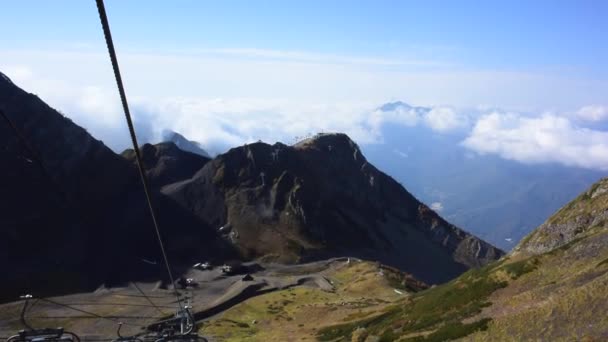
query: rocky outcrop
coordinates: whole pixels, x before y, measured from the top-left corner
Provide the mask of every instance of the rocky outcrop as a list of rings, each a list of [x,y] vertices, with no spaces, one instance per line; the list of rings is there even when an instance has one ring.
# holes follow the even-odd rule
[[[148,178],[153,186],[159,187],[187,179],[191,177],[207,163],[210,159],[181,149],[172,142],[164,142],[154,145],[146,144],[141,147],[141,154],[145,169],[146,169]],[[135,153],[132,149],[128,149],[120,154],[134,165],[136,165]]]
[[[471,267],[477,267],[500,257],[503,252],[445,221],[428,207],[417,200],[399,184],[367,162],[357,145],[344,134],[322,134],[294,145],[256,143],[233,149],[209,162],[192,179],[165,187],[162,191],[202,220],[213,226],[247,258],[262,257],[289,262],[340,255],[349,255],[378,260],[405,270],[428,282],[440,282],[449,279]]]
[[[597,182],[588,190],[562,208],[542,225],[522,240],[518,246],[514,249],[513,254],[541,254],[563,246],[586,234],[594,228],[608,225],[608,177]]]

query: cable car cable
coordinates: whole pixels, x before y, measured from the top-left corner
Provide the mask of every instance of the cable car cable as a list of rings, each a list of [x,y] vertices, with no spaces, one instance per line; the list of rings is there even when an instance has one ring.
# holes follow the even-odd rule
[[[153,224],[162,254],[169,278],[173,287],[179,308],[183,310],[184,308],[179,297],[179,293],[177,290],[166,252],[163,244],[155,211],[152,202],[150,190],[141,155],[134,126],[132,120],[123,83],[113,42],[109,24],[103,0],[96,0],[97,7],[106,43],[110,57],[119,93],[123,109],[129,130],[134,150],[140,176],[141,180],[147,200],[148,205]]]

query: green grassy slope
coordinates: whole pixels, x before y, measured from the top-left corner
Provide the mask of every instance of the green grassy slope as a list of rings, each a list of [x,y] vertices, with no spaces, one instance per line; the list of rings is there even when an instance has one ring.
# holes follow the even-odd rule
[[[377,316],[321,329],[317,335],[318,340],[331,341],[435,341],[458,340],[485,341],[510,341],[533,340],[569,341],[574,340],[603,341],[608,339],[608,274],[608,223],[602,218],[608,210],[608,180],[603,180],[558,212],[528,238],[515,253],[483,268],[469,271],[451,282],[422,291],[385,310]],[[535,243],[548,246],[537,240],[539,235],[557,237],[554,248],[539,253],[540,248],[527,248]],[[560,224],[557,228],[551,224]]]
[[[404,298],[426,286],[407,275],[390,268],[382,267],[375,263],[355,261],[349,264],[342,265],[323,272],[323,276],[332,284],[333,290],[325,290],[305,285],[278,291],[251,298],[202,324],[199,333],[218,341],[315,341],[318,330],[326,326],[376,318],[390,307]]]

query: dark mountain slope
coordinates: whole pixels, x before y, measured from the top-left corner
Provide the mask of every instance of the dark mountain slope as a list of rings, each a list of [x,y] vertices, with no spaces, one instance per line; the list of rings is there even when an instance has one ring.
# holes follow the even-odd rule
[[[141,147],[142,158],[147,171],[147,175],[152,185],[157,186],[162,186],[190,178],[207,163],[210,159],[181,149],[172,142],[165,142],[154,145],[146,144]],[[121,155],[130,162],[135,165],[135,154],[132,148],[124,151]]]
[[[0,300],[28,292],[41,292],[56,293],[97,286],[101,283],[150,274],[159,277],[162,273],[159,267],[142,266],[141,259],[160,260],[158,248],[139,178],[133,164],[113,152],[78,126],[46,104],[36,96],[24,91],[0,74],[0,109],[10,121],[0,120],[0,182],[2,189],[0,204],[0,267],[3,271],[5,282]],[[203,257],[223,257],[230,254],[231,248],[201,221],[155,190],[153,195],[165,241],[175,263]],[[159,170],[158,183],[187,179],[205,160],[178,150],[161,149],[155,170]],[[176,162],[166,156],[169,150],[183,158]]]
[[[225,234],[227,239],[233,242],[245,257],[257,257],[264,256],[283,261],[293,261],[324,256],[351,255],[375,259],[401,268],[429,282],[442,282],[472,267],[476,267],[502,256],[501,251],[448,223],[406,191],[403,187],[368,163],[356,144],[343,134],[325,134],[302,142],[292,147],[277,143],[273,145],[257,143],[233,149],[209,162],[190,180],[165,187],[163,192],[201,219]]]
[[[0,177],[3,183],[2,191],[0,239],[10,246],[8,258],[0,260],[8,279],[28,277],[35,273],[46,274],[54,269],[76,270],[85,264],[94,264],[98,254],[85,252],[104,239],[104,231],[99,228],[109,221],[106,213],[112,211],[117,200],[135,178],[129,165],[100,142],[91,137],[86,131],[58,113],[34,95],[21,90],[6,77],[0,77],[0,109],[9,120],[0,122],[0,145],[3,149],[0,162]]]

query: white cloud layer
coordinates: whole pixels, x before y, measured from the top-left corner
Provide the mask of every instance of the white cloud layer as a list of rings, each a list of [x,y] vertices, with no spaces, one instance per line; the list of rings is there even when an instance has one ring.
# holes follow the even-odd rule
[[[430,110],[424,117],[425,122],[429,127],[435,131],[444,132],[463,127],[468,124],[468,119],[466,116],[459,113],[455,110],[451,108],[445,107],[435,107]]]
[[[441,133],[462,125],[462,117],[454,109],[446,107],[424,108],[420,107],[398,106],[392,111],[377,110],[378,102],[350,101],[322,102],[318,103],[302,100],[254,97],[208,98],[192,96],[130,96],[130,104],[140,141],[159,141],[165,129],[176,131],[191,139],[199,142],[212,153],[222,152],[227,148],[261,139],[271,143],[278,141],[289,143],[302,136],[325,131],[337,131],[346,133],[361,144],[382,142],[382,127],[386,124],[409,126],[424,125]],[[6,72],[16,84],[39,95],[48,103],[62,112],[118,152],[130,146],[118,95],[112,86],[103,87],[98,85],[55,80],[40,76],[26,66],[7,66]]]
[[[382,135],[382,126],[385,124],[395,124],[410,127],[414,127],[419,125],[423,125],[437,132],[443,133],[466,127],[469,123],[469,119],[467,115],[453,108],[444,106],[439,106],[427,108],[425,107],[412,107],[406,104],[393,105],[389,110],[380,108],[375,110],[369,115],[368,122],[374,133],[378,137]]]
[[[576,112],[577,117],[583,120],[592,122],[596,122],[603,121],[608,119],[608,106],[590,105],[591,106],[586,106],[582,108]]]
[[[608,87],[604,84],[574,81],[566,83],[550,77],[529,74],[497,72],[428,70],[419,73],[400,69],[407,62],[279,51],[240,49],[226,50],[204,51],[199,55],[160,55],[125,53],[120,60],[135,122],[142,141],[158,141],[164,129],[174,130],[200,143],[211,152],[221,152],[229,147],[257,140],[291,142],[297,137],[324,131],[338,131],[347,133],[360,144],[382,143],[383,127],[388,124],[403,127],[426,127],[437,134],[452,133],[461,135],[466,149],[481,154],[495,154],[508,159],[529,163],[553,162],[587,168],[608,170],[608,132],[598,124],[608,121],[608,106],[595,104],[562,114],[550,113],[535,116],[494,110],[502,104],[548,103],[541,94],[548,92],[555,101],[575,98],[565,96],[575,88],[589,91],[577,93],[576,103],[600,103]],[[38,94],[42,99],[68,116],[118,152],[130,144],[111,70],[105,52],[0,51],[3,57],[0,69],[24,89]],[[398,107],[384,111],[377,108],[388,98],[406,95],[416,103],[450,103],[454,106]],[[475,102],[494,104],[471,111],[456,109],[476,106]],[[509,100],[510,98],[524,99],[523,103]]]
[[[568,117],[547,113],[537,117],[529,117],[514,113],[501,113],[496,111],[480,117],[475,124],[469,136],[464,140],[463,145],[468,148],[482,154],[497,154],[504,158],[527,163],[557,162],[566,165],[593,169],[608,170],[608,132],[576,126]]]
[[[471,107],[481,104],[511,108],[563,108],[603,102],[608,91],[608,82],[546,72],[475,69],[443,62],[412,57],[391,59],[371,56],[344,56],[311,52],[235,48],[229,49],[206,49],[183,51],[143,51],[118,45],[119,61],[129,96],[220,98],[276,98],[317,103],[349,102],[362,100],[378,103],[405,96],[408,100],[418,104],[447,104],[457,107]],[[0,70],[5,70],[10,65],[25,65],[40,77],[64,81],[78,86],[93,85],[111,89],[114,85],[111,68],[105,48],[102,44],[95,47],[59,47],[55,50],[43,49],[0,49]]]
[[[271,143],[278,141],[291,144],[299,137],[325,131],[336,131],[345,132],[360,143],[372,143],[376,139],[372,132],[363,125],[369,111],[366,104],[304,104],[285,100],[237,98],[231,99],[166,98],[159,101],[141,100],[135,105],[148,115],[148,120],[153,121],[155,127],[177,131],[190,139],[195,140],[214,152],[221,151],[226,148],[261,139]]]

